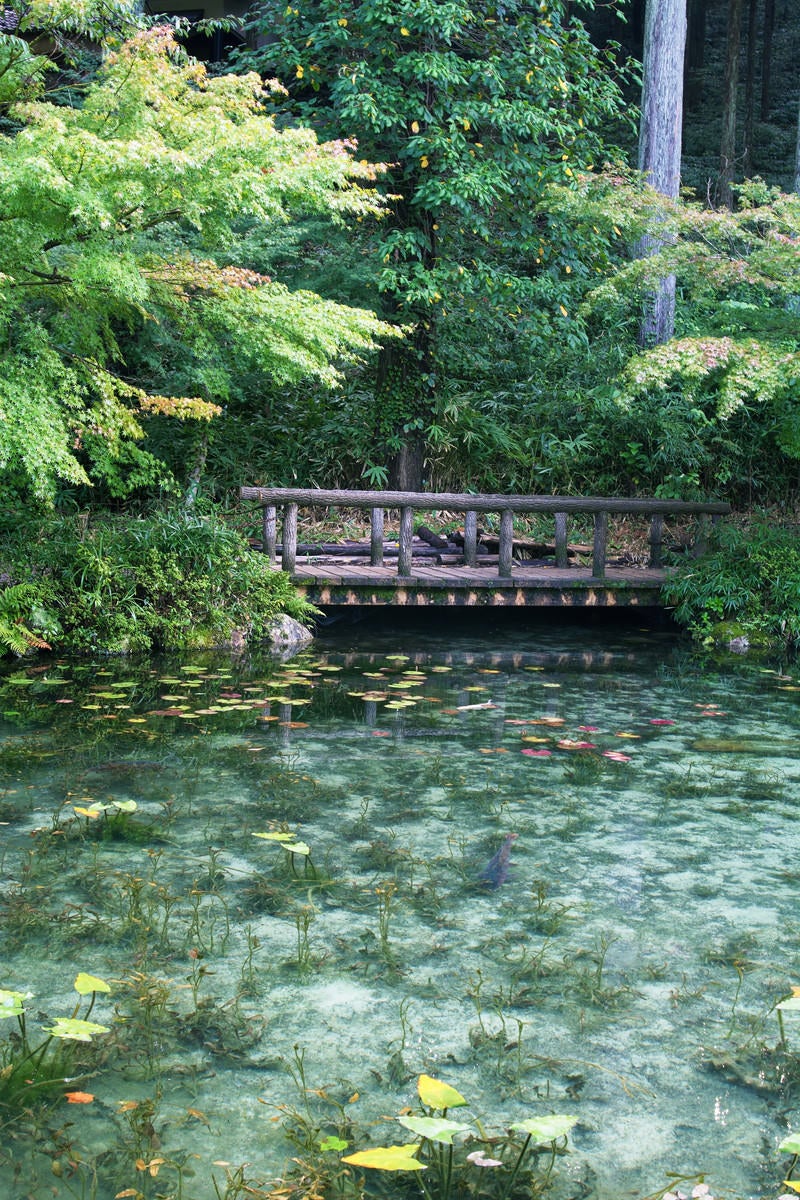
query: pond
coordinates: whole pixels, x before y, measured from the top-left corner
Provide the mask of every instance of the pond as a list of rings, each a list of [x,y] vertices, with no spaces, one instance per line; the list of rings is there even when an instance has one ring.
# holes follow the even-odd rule
[[[798,1124],[800,1025],[788,1006],[781,1031],[776,1007],[800,981],[797,911],[800,669],[777,662],[703,659],[672,633],[486,616],[470,626],[345,627],[285,663],[263,654],[149,661],[34,661],[5,664],[0,680],[0,940],[6,1018],[0,1022],[0,1193],[10,1196],[181,1196],[189,1200],[264,1194],[294,1163],[338,1159],[336,1136],[351,1150],[412,1140],[388,1118],[414,1103],[420,1073],[448,1082],[470,1101],[464,1119],[496,1133],[514,1121],[555,1113],[577,1118],[551,1184],[558,1197],[636,1198],[665,1190],[675,1172],[688,1196],[702,1174],[715,1196],[777,1197],[790,1163],[777,1146]],[[77,1042],[58,1018],[98,1023]]]

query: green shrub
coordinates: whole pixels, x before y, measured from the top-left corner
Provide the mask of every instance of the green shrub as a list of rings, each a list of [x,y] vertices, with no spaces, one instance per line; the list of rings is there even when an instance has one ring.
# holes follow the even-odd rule
[[[722,523],[715,530],[709,552],[700,559],[682,566],[664,587],[663,594],[667,603],[674,606],[674,615],[699,641],[730,640],[731,635],[740,634],[753,642],[797,645],[800,641],[800,545],[797,527],[778,524],[761,513],[746,524]],[[724,639],[719,627],[724,623],[727,627]]]
[[[269,622],[282,612],[307,621],[314,610],[298,597],[287,576],[271,567],[264,557],[251,551],[246,539],[215,513],[202,514],[175,507],[140,516],[103,514],[93,519],[84,514],[56,515],[25,519],[16,514],[6,516],[6,558],[0,566],[15,586],[0,591],[0,599],[23,586],[28,609],[15,615],[15,621],[24,621],[24,631],[46,632],[46,640],[57,650],[117,652],[201,648],[224,644],[237,632],[254,641],[266,635]],[[10,648],[20,652],[25,635],[19,635]]]

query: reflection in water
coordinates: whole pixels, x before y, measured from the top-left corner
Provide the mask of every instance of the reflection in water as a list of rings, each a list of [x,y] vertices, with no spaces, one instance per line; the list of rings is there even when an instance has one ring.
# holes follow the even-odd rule
[[[59,1134],[65,1102],[56,1092],[46,1115],[20,1121],[3,1147],[0,1168],[9,1187],[16,1167],[36,1198],[61,1193],[52,1163],[95,1163],[107,1196],[141,1183],[135,1162],[161,1157],[164,1186],[190,1161],[193,1200],[213,1198],[214,1161],[253,1164],[254,1175],[277,1175],[293,1154],[273,1116],[324,1096],[341,1101],[361,1130],[409,1100],[419,1071],[444,1078],[464,1092],[485,1124],[559,1111],[577,1114],[571,1154],[560,1166],[560,1195],[639,1196],[665,1186],[667,1172],[706,1172],[717,1193],[778,1195],[784,1165],[775,1149],[793,1120],[798,1074],[793,1056],[780,1048],[774,1006],[798,980],[795,889],[798,713],[791,671],[738,661],[722,669],[686,656],[667,634],[635,639],[607,631],[520,629],[509,624],[493,632],[489,649],[473,634],[451,635],[446,649],[414,632],[376,637],[353,628],[286,663],[207,656],[189,661],[17,664],[0,681],[3,988],[31,993],[32,1024],[72,1011],[74,975],[83,970],[112,982],[112,994],[97,998],[96,1019],[111,1027],[79,1087],[96,1098]]]

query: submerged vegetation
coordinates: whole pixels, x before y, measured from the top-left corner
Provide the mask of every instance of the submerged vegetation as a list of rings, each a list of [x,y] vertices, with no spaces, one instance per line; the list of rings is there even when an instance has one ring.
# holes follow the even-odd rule
[[[494,1198],[649,1190],[778,1197],[794,1149],[798,1041],[791,854],[776,874],[770,846],[792,837],[794,676],[741,663],[728,680],[680,654],[668,660],[633,643],[595,656],[562,638],[552,654],[515,636],[510,653],[305,653],[284,665],[267,656],[20,663],[1,678],[0,925],[5,953],[0,995],[0,1188],[24,1179],[26,1196],[216,1199],[371,1195]],[[730,1106],[739,1097],[726,1125],[702,1123],[715,1098]],[[649,1129],[688,1128],[679,1138],[641,1139],[642,1120]],[[732,869],[742,837],[750,847],[750,876]],[[487,889],[486,865],[499,846],[510,851]],[[675,934],[675,905],[693,921],[691,938]],[[417,1080],[421,1112],[407,1105]],[[385,1131],[393,1111],[403,1133]]]

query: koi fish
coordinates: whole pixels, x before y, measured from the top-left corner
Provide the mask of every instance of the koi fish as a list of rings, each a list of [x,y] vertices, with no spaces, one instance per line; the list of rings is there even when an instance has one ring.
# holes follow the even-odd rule
[[[500,847],[488,862],[478,877],[480,882],[494,890],[500,887],[505,881],[508,875],[511,850],[513,843],[518,836],[515,832],[506,835]]]

